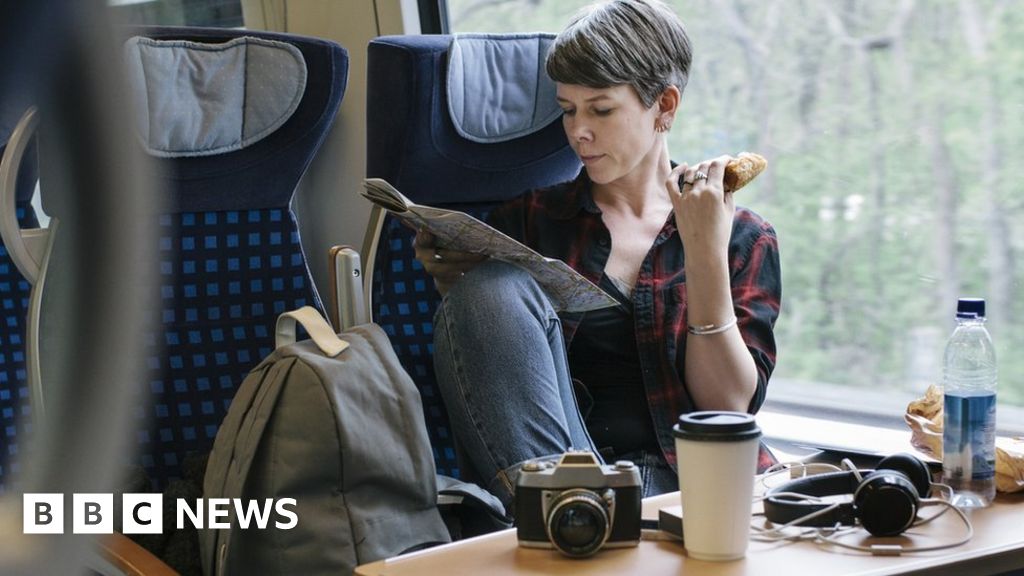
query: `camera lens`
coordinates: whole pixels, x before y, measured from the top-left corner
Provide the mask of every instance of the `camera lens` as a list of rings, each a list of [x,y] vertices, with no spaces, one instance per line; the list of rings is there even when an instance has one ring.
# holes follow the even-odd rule
[[[579,557],[589,556],[598,551],[608,538],[609,532],[609,520],[606,503],[601,497],[589,490],[572,490],[561,493],[553,502],[547,518],[546,526],[550,540],[557,549],[568,556]]]

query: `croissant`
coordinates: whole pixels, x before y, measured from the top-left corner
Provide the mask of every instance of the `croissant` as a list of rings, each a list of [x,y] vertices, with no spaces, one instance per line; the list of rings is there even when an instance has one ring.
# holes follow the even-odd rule
[[[938,459],[942,458],[943,422],[943,395],[941,389],[934,385],[930,385],[925,396],[909,403],[904,418],[911,429],[911,443],[915,448],[928,455]],[[1024,437],[997,437],[995,441],[996,447],[995,478],[997,491],[1010,493],[1024,491]]]
[[[752,180],[767,167],[767,160],[758,154],[749,152],[741,152],[732,160],[727,163],[724,173],[724,188],[726,192],[735,192],[744,186]]]

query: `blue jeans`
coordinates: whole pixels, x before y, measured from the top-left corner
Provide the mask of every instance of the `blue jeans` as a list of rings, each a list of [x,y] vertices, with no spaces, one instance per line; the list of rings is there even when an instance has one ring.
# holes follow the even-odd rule
[[[526,461],[542,457],[557,457],[570,448],[597,451],[588,433],[576,401],[570,376],[560,320],[543,291],[528,273],[512,265],[490,259],[472,270],[449,290],[435,316],[435,368],[439,387],[449,413],[464,479],[478,482],[504,502],[510,513],[518,469]]]

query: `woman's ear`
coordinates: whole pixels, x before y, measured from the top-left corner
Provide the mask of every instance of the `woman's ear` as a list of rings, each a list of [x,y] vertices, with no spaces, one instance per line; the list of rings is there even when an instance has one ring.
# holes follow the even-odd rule
[[[671,128],[677,110],[681,100],[681,93],[676,86],[670,84],[658,97],[655,103],[658,109],[658,113],[656,123],[656,127],[661,131],[666,131]]]

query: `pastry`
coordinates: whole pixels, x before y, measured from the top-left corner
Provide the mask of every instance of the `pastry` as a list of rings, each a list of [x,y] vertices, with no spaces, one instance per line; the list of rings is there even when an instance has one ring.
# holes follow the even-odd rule
[[[941,388],[932,384],[926,392],[925,396],[909,403],[904,419],[911,428],[911,444],[922,452],[937,459],[942,459],[943,423],[943,394]],[[996,455],[995,470],[996,491],[1007,493],[1024,491],[1024,437],[996,437],[995,442]]]
[[[763,157],[755,153],[745,152],[741,152],[737,157],[727,163],[724,174],[724,188],[726,192],[735,192],[744,186],[752,180],[767,167],[767,160]]]

